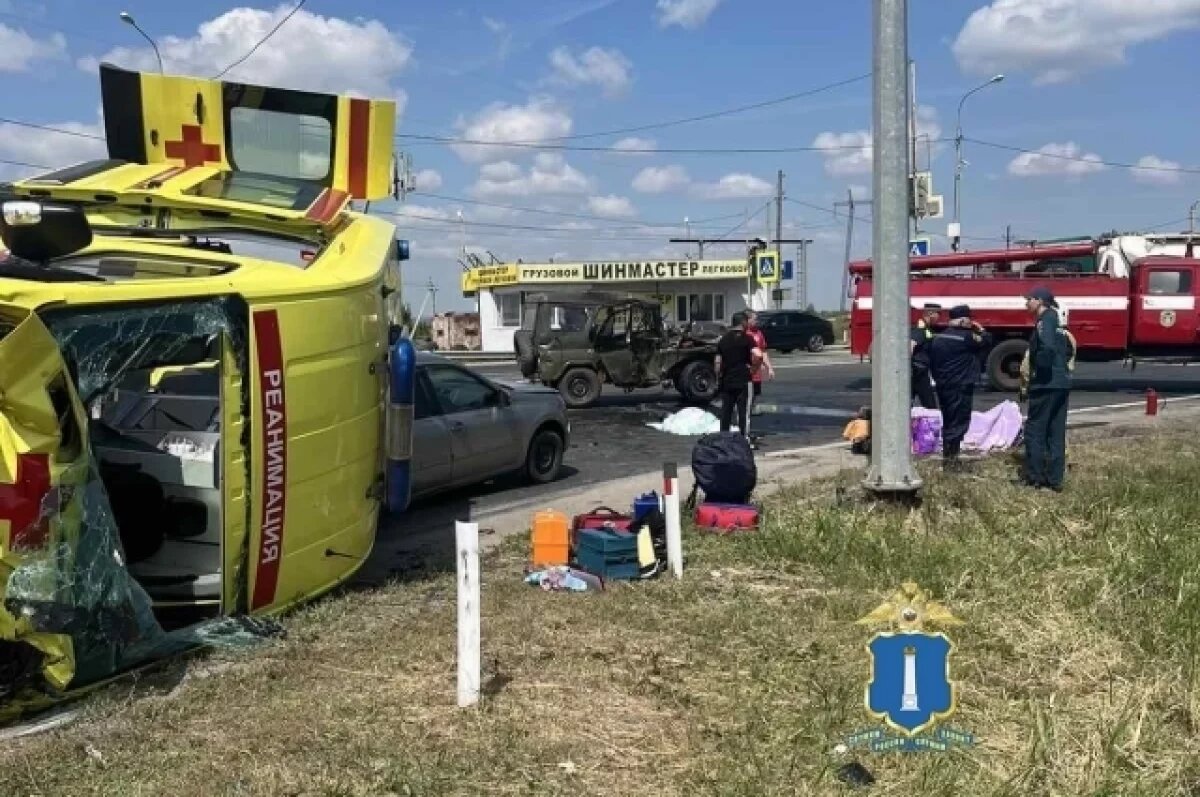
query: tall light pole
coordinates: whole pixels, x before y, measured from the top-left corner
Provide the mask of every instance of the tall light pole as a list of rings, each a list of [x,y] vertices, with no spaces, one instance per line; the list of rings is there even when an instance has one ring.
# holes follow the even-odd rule
[[[954,215],[953,228],[950,235],[954,251],[958,251],[961,231],[960,224],[960,186],[963,163],[962,154],[963,135],[961,122],[963,105],[970,96],[992,85],[1002,82],[1006,76],[1002,74],[997,74],[988,81],[967,92],[961,99],[958,107],[956,127],[956,157],[954,191]]]
[[[137,24],[132,15],[125,11],[121,11],[119,16],[122,21],[131,26],[136,30],[149,42],[155,53],[158,63],[160,74],[164,73],[163,61],[161,55],[157,46],[153,39],[141,28]]]
[[[1200,207],[1200,200],[1198,200],[1192,204],[1189,211],[1189,235],[1194,235],[1195,231],[1195,220],[1197,208]]]

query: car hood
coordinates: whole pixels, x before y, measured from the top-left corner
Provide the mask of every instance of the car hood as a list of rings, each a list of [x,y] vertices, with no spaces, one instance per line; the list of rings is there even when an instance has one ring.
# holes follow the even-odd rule
[[[559,390],[536,383],[522,382],[514,382],[499,380],[494,380],[496,384],[514,393],[514,397],[536,395],[559,395]]]

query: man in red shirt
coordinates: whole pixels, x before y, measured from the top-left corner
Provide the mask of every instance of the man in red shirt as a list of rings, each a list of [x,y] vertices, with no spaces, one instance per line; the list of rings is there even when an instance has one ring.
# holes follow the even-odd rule
[[[753,340],[756,346],[762,353],[761,363],[752,369],[752,385],[751,414],[759,414],[757,405],[762,393],[765,370],[766,379],[773,379],[775,374],[774,369],[768,354],[765,336],[759,327],[757,314],[752,310],[747,310],[747,333]]]

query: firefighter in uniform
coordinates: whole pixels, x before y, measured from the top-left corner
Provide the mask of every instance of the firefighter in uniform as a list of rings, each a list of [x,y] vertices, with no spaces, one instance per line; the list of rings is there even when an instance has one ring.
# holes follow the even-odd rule
[[[924,305],[922,317],[911,331],[910,342],[911,368],[911,395],[916,398],[924,409],[937,409],[937,401],[930,377],[929,346],[933,338],[933,325],[941,308],[938,304],[928,303]]]
[[[1065,477],[1066,463],[1066,435],[1073,349],[1072,340],[1061,324],[1056,300],[1049,288],[1038,286],[1025,295],[1027,308],[1036,320],[1035,329],[1030,339],[1028,354],[1028,377],[1027,381],[1028,407],[1025,434],[1025,473],[1019,481],[1025,485],[1061,491]]]
[[[930,370],[934,381],[943,421],[942,430],[944,467],[948,470],[956,469],[959,461],[961,445],[969,429],[973,405],[974,390],[979,378],[979,353],[989,345],[990,335],[978,324],[972,321],[969,306],[959,305],[949,311],[950,322],[948,328],[936,334],[929,345]]]

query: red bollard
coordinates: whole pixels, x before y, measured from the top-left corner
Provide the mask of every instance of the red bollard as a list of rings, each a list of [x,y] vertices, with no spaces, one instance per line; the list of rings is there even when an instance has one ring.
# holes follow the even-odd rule
[[[1159,402],[1157,392],[1152,388],[1147,388],[1146,393],[1146,416],[1156,416],[1158,413]]]

